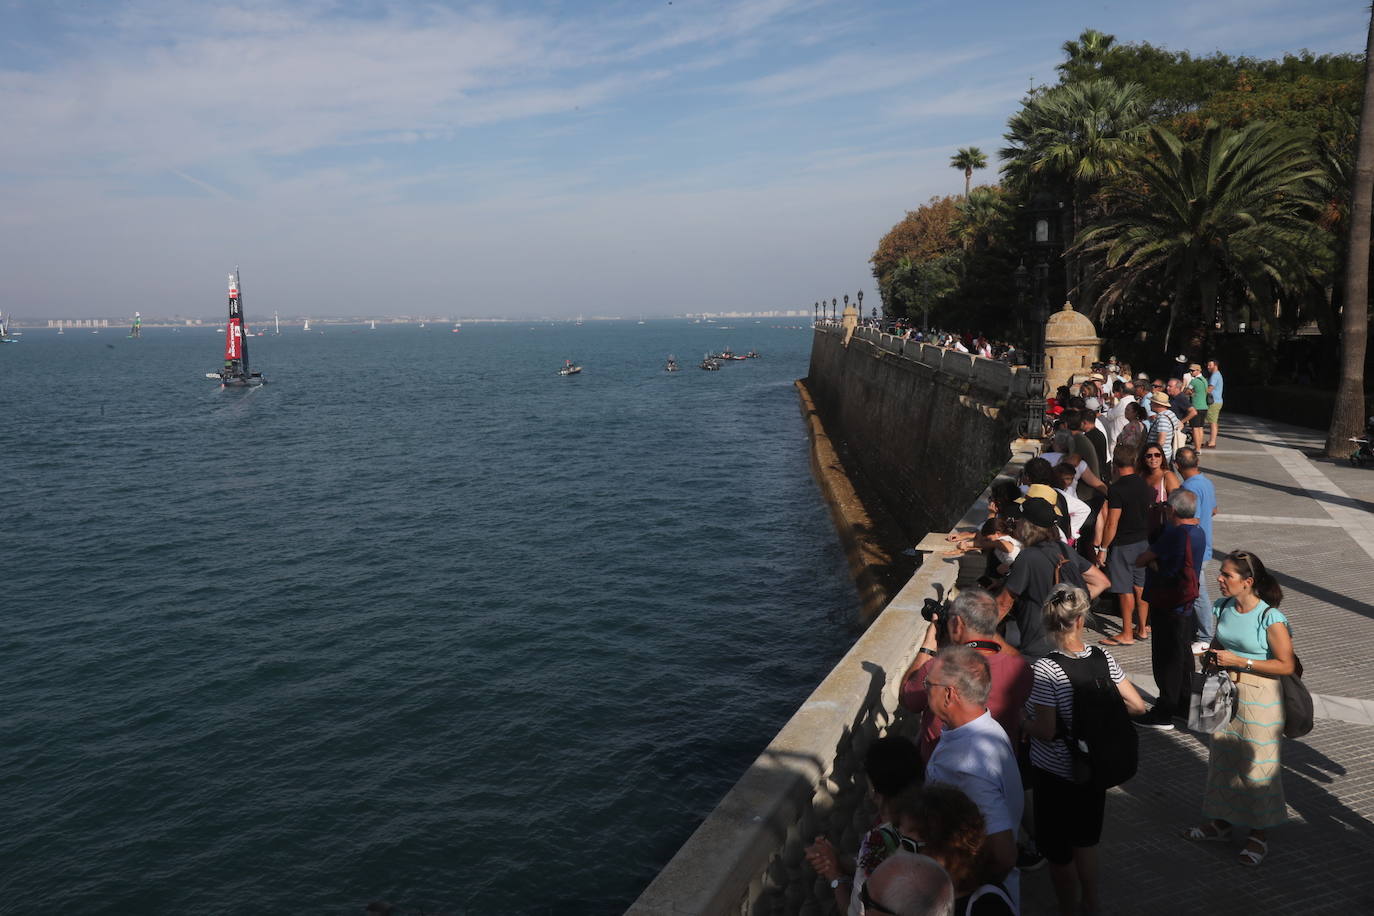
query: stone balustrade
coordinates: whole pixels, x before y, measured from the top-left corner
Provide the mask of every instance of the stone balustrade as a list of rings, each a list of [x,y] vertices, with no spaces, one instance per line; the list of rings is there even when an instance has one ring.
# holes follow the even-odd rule
[[[840,849],[852,852],[874,819],[861,766],[867,748],[878,737],[895,732],[915,738],[918,722],[901,709],[897,700],[898,680],[913,660],[927,624],[920,614],[927,597],[943,600],[955,587],[959,564],[951,560],[929,559],[862,635],[628,911],[635,916],[666,914],[827,914],[835,911],[831,889],[805,862],[804,849],[817,835],[826,835]],[[986,517],[988,491],[983,492],[954,527],[980,525]],[[1029,446],[1017,449],[1002,473],[1014,477],[1035,451]]]

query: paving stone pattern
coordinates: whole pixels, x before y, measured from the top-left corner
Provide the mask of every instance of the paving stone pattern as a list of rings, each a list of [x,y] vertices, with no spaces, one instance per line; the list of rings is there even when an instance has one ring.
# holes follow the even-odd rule
[[[1203,451],[1203,466],[1218,488],[1219,516],[1215,524],[1215,557],[1238,548],[1254,552],[1274,571],[1285,591],[1283,609],[1292,621],[1296,648],[1306,667],[1306,682],[1319,696],[1317,728],[1304,739],[1283,741],[1284,782],[1291,821],[1270,832],[1270,857],[1257,869],[1239,865],[1240,838],[1230,843],[1193,843],[1180,838],[1182,828],[1198,822],[1207,769],[1207,735],[1141,730],[1141,768],[1136,778],[1109,794],[1107,819],[1100,851],[1105,913],[1155,914],[1165,907],[1179,913],[1374,913],[1374,667],[1374,468],[1356,468],[1316,456],[1325,439],[1319,432],[1224,413],[1219,449]],[[1056,912],[1047,868],[1023,876],[1023,910],[1032,916]],[[1148,643],[1110,650],[1144,692],[1153,694]],[[1104,614],[1105,632],[1116,633],[1120,618]],[[1215,578],[1216,559],[1206,569]]]

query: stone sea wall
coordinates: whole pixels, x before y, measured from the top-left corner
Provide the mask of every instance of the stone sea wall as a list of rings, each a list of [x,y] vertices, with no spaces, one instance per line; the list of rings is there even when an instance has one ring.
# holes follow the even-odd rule
[[[834,912],[832,892],[804,862],[803,850],[816,835],[826,834],[839,848],[853,850],[872,819],[860,763],[871,741],[891,731],[913,735],[915,724],[897,704],[897,680],[912,661],[926,624],[920,614],[926,597],[944,598],[956,584],[958,563],[937,556],[927,560],[884,609],[628,911],[633,914],[822,914]],[[1012,441],[1026,376],[1002,364],[906,342],[868,329],[858,330],[846,350],[838,324],[817,328],[807,390],[830,440],[843,440],[847,457],[861,468],[851,472],[880,478],[884,502],[913,539],[930,532],[980,524],[986,516],[986,487],[998,470],[1014,477],[1035,446]]]
[[[1006,460],[1023,414],[1029,370],[900,338],[868,328],[858,329],[846,349],[839,330],[823,326],[815,334],[806,386],[833,440],[837,442],[851,473],[860,473],[913,543],[929,531],[944,530],[959,517]]]

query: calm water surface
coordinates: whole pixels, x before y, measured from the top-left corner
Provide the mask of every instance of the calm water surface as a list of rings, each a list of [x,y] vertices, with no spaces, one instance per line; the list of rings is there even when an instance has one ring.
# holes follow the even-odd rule
[[[792,380],[805,374],[810,333],[751,318],[732,329],[674,321],[489,325],[292,330],[250,341],[253,362],[272,382],[258,391],[222,391],[202,374],[218,367],[223,340],[209,329],[81,332],[26,331],[20,344],[0,347],[0,384],[4,393],[3,637],[0,650],[0,911],[89,913],[358,913],[373,898],[413,911],[617,913],[637,895],[844,650],[858,602],[811,473]],[[727,345],[765,355],[709,374],[693,368],[703,352]],[[580,377],[555,376],[565,356],[587,366]],[[688,368],[670,376],[661,367],[670,351]]]

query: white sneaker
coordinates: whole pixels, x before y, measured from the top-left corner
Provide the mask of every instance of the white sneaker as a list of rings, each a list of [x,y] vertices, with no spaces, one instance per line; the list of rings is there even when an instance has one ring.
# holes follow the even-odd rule
[[[1209,650],[1211,644],[1208,642],[1199,641],[1192,644],[1191,649],[1193,655],[1200,655]]]

